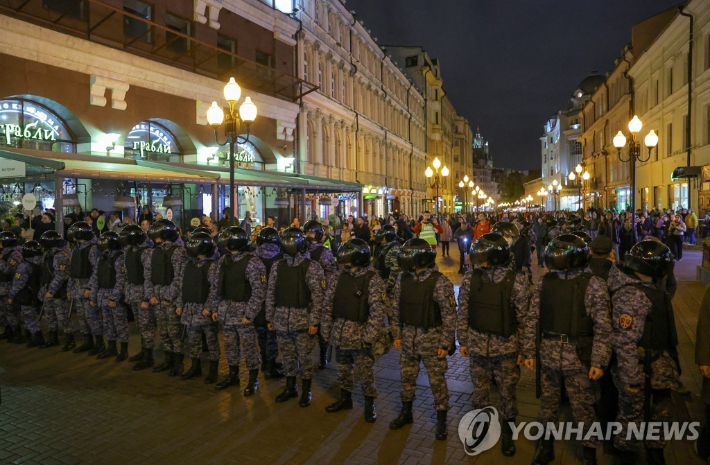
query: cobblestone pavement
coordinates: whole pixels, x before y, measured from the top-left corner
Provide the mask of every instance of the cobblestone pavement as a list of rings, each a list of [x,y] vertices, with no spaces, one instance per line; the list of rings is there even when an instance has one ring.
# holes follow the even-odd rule
[[[283,387],[283,381],[262,381],[258,394],[244,399],[238,387],[218,392],[198,379],[187,381],[148,371],[134,373],[127,362],[100,361],[86,355],[64,354],[55,348],[42,350],[0,342],[0,378],[2,401],[0,408],[0,463],[189,464],[297,464],[377,464],[531,463],[535,444],[526,440],[518,441],[518,452],[514,458],[504,458],[497,447],[471,459],[465,455],[457,434],[458,421],[470,408],[472,390],[466,361],[458,353],[451,358],[448,379],[451,395],[449,441],[434,441],[435,414],[424,369],[418,381],[414,426],[391,432],[387,426],[400,410],[398,352],[394,350],[380,359],[375,367],[380,395],[376,402],[379,418],[373,426],[362,420],[363,397],[358,386],[354,392],[355,409],[330,415],[323,410],[337,396],[335,362],[315,375],[312,404],[308,409],[299,408],[296,399],[277,405],[273,400]],[[696,320],[703,289],[698,283],[681,283],[675,300],[680,340],[683,381],[692,394],[673,393],[677,420],[701,420],[702,407],[698,397],[701,378],[693,362]],[[538,408],[534,386],[534,371],[524,370],[518,393],[522,421],[535,420]],[[666,447],[668,464],[699,465],[689,442],[676,442]],[[556,445],[556,464],[580,463],[581,451],[575,442]],[[458,284],[458,253],[452,244],[452,258],[439,258],[440,268]],[[137,351],[140,342],[134,328],[130,345],[131,355]],[[600,463],[611,463],[611,457],[599,453]],[[222,376],[228,371],[223,359],[220,370]],[[681,265],[692,267],[689,257]],[[562,417],[570,417],[567,407]],[[247,370],[242,367],[243,381]]]

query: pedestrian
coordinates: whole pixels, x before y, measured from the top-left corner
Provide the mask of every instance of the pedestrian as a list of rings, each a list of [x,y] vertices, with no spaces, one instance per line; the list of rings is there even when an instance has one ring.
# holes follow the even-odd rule
[[[84,343],[72,351],[76,353],[87,352],[91,355],[97,355],[104,347],[101,318],[98,310],[91,307],[89,299],[91,295],[91,291],[89,287],[89,282],[101,254],[97,246],[97,238],[93,229],[87,222],[76,222],[68,229],[68,241],[75,243],[71,254],[67,298],[73,301],[72,305],[76,310],[80,330],[84,336]]]
[[[530,325],[528,314],[529,288],[527,277],[516,269],[509,244],[503,236],[497,233],[489,233],[476,240],[472,246],[469,256],[474,268],[466,272],[459,293],[459,316],[458,329],[459,349],[462,355],[470,358],[470,372],[473,385],[473,409],[481,409],[491,405],[489,395],[491,386],[495,381],[500,397],[502,452],[504,456],[513,456],[517,450],[513,441],[513,430],[518,412],[516,391],[520,378],[520,364],[525,364],[528,369],[533,369],[535,327]],[[509,222],[503,222],[496,225],[515,226]]]
[[[0,338],[9,340],[7,342],[22,343],[23,339],[20,323],[20,316],[18,307],[7,302],[8,296],[17,267],[23,261],[21,250],[20,242],[17,235],[11,231],[2,231],[0,234],[0,323],[5,326],[5,330]]]
[[[45,342],[41,329],[41,325],[38,317],[40,304],[38,296],[40,290],[41,266],[43,261],[41,243],[31,240],[22,244],[22,261],[17,267],[8,296],[8,303],[19,307],[27,331],[28,347],[42,347]]]
[[[340,399],[326,407],[326,412],[333,413],[353,407],[352,393],[354,387],[353,368],[357,364],[363,393],[365,399],[364,418],[367,423],[374,423],[377,417],[374,403],[377,393],[374,372],[375,358],[371,350],[383,327],[386,311],[386,298],[384,282],[370,267],[371,252],[366,242],[359,239],[354,239],[343,245],[338,251],[338,263],[344,267],[342,271],[338,269],[331,275],[324,299],[324,310],[321,330],[325,338],[335,348],[338,365],[337,380],[340,390]]]
[[[587,435],[596,420],[594,409],[595,391],[593,382],[601,377],[609,362],[611,354],[609,343],[611,328],[608,290],[605,281],[585,272],[589,259],[589,248],[581,238],[571,234],[558,235],[546,248],[545,261],[549,272],[540,278],[531,299],[530,315],[538,329],[538,389],[541,394],[541,403],[537,421],[546,426],[546,432],[538,447],[532,464],[545,465],[554,460],[554,438],[550,436],[549,425],[557,424],[558,419],[562,385],[566,387],[575,422],[583,423],[583,457],[585,465],[596,465],[596,449],[599,445],[599,438]]]
[[[266,303],[266,317],[270,330],[276,331],[279,349],[282,353],[284,369],[287,381],[284,391],[276,397],[276,402],[281,403],[298,396],[296,377],[300,370],[302,381],[302,391],[298,406],[305,407],[310,405],[312,398],[311,387],[312,379],[315,369],[311,355],[320,323],[323,293],[326,287],[322,267],[308,258],[308,243],[302,229],[291,227],[281,234],[279,240],[285,258],[275,263],[270,272],[268,283]]]
[[[59,345],[58,333],[60,329],[65,334],[66,342],[62,350],[66,352],[75,348],[75,344],[72,329],[72,325],[69,313],[70,308],[67,299],[67,285],[71,253],[70,249],[66,241],[55,231],[45,231],[39,241],[45,251],[43,259],[40,284],[42,286],[39,293],[43,301],[43,306],[49,332],[47,340],[43,347],[46,348]]]
[[[436,254],[427,241],[421,238],[415,238],[408,241],[403,245],[399,257],[399,263],[402,270],[394,289],[394,298],[390,328],[393,334],[395,348],[401,350],[400,365],[402,390],[401,392],[402,408],[399,415],[390,424],[390,429],[395,430],[413,422],[412,406],[415,398],[416,382],[421,362],[425,365],[434,399],[435,408],[437,412],[436,440],[445,440],[447,436],[447,413],[449,409],[449,396],[446,381],[446,374],[448,367],[446,357],[450,349],[453,349],[457,307],[452,284],[448,278],[437,270],[435,262]]]
[[[262,362],[260,355],[255,321],[263,306],[266,294],[266,268],[263,262],[249,251],[250,240],[245,231],[237,227],[228,227],[219,235],[218,246],[228,252],[218,260],[218,279],[213,283],[214,303],[216,310],[212,317],[223,326],[225,353],[229,368],[229,374],[224,380],[216,385],[217,390],[240,384],[239,369],[241,355],[240,346],[245,355],[246,366],[249,371],[249,379],[243,395],[250,396],[256,393],[259,384],[258,375]]]

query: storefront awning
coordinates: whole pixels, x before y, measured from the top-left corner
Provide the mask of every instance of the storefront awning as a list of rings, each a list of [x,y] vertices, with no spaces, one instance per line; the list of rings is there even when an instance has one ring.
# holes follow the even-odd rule
[[[702,167],[698,166],[688,166],[686,167],[678,167],[674,169],[671,175],[671,181],[674,181],[678,179],[697,177],[702,174]]]

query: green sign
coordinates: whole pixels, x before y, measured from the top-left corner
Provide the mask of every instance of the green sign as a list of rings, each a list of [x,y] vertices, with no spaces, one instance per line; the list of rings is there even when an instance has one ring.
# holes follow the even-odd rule
[[[10,145],[12,137],[45,141],[55,141],[56,139],[52,129],[45,129],[38,127],[40,121],[35,121],[24,126],[20,126],[15,124],[0,124],[0,131],[2,131],[6,140],[6,145]]]

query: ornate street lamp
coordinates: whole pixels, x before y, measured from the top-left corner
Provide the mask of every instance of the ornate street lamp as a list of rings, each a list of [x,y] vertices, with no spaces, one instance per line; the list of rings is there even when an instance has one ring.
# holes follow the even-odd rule
[[[641,121],[636,114],[628,124],[629,134],[630,132],[629,155],[625,160],[622,156],[621,149],[625,147],[627,143],[627,139],[624,135],[621,130],[613,137],[613,144],[617,149],[618,157],[621,162],[631,162],[631,182],[632,182],[630,199],[632,215],[635,211],[636,171],[635,165],[636,161],[643,162],[650,160],[651,155],[653,148],[657,146],[659,139],[653,129],[644,137],[644,143],[648,151],[647,157],[642,156],[641,151],[641,145],[637,138],[637,136],[643,126]]]
[[[236,209],[237,203],[235,193],[234,179],[235,169],[235,144],[246,144],[249,140],[251,124],[255,121],[257,114],[257,108],[248,95],[240,106],[237,113],[234,109],[241,95],[241,89],[232,76],[224,88],[224,96],[229,105],[229,111],[226,115],[215,100],[207,111],[207,121],[214,130],[216,144],[223,146],[229,144],[230,184],[230,208],[232,212],[230,224],[234,225],[236,220]],[[224,143],[220,143],[218,137],[218,130],[223,124],[227,139]],[[242,121],[246,127],[246,137],[240,137]]]
[[[428,166],[425,171],[425,175],[428,179],[434,176],[434,185],[430,186],[436,188],[436,199],[435,197],[436,204],[437,220],[440,221],[439,204],[439,186],[440,182],[439,169],[442,166],[440,161],[437,156],[433,161],[434,171]],[[441,176],[446,178],[449,174],[449,170],[445,165],[441,170]]]

